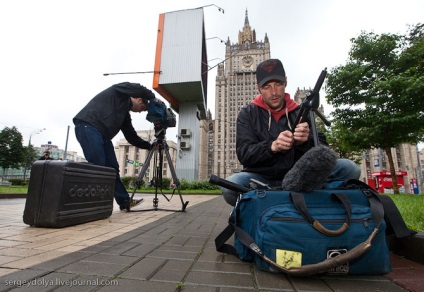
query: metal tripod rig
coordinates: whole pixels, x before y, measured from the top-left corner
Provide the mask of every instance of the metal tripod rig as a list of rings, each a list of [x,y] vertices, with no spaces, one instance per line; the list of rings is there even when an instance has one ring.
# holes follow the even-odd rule
[[[330,126],[331,122],[326,119],[318,110],[319,104],[319,92],[321,88],[327,74],[327,67],[321,73],[313,90],[307,94],[306,98],[303,101],[300,106],[300,110],[298,114],[294,123],[295,127],[301,122],[305,122],[309,116],[311,124],[311,128],[314,140],[314,146],[318,146],[319,142],[318,136],[318,132],[316,126],[314,112],[323,121],[325,125]]]
[[[150,165],[151,158],[154,156],[154,167],[152,179],[155,183],[155,196],[153,200],[153,209],[131,210],[131,212],[150,211],[155,211],[159,210],[168,211],[184,212],[189,202],[183,200],[180,190],[180,182],[176,174],[175,169],[172,162],[169,151],[169,147],[167,143],[164,139],[165,133],[165,129],[161,129],[155,133],[156,140],[152,143],[152,147],[149,151],[148,155],[144,164],[136,181],[136,185],[133,193],[130,200],[132,200],[136,191],[140,185]],[[165,195],[162,188],[162,177],[163,161],[163,157],[164,151],[171,173],[172,177],[175,187],[172,194],[170,198]],[[169,202],[172,198],[177,189],[182,205],[181,210],[176,210],[162,209],[158,208],[159,203],[158,194],[158,190],[160,186],[160,191],[163,197]]]

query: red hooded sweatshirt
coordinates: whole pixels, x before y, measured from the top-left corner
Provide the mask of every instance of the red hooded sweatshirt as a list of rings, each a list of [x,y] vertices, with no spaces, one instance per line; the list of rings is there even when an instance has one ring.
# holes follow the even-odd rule
[[[290,112],[297,108],[299,106],[294,100],[290,99],[290,95],[286,92],[284,96],[284,101],[283,108],[278,111],[270,108],[266,105],[263,99],[262,95],[260,95],[256,96],[252,103],[266,110],[271,113],[271,114],[277,122],[278,122],[281,117],[286,114],[286,109],[285,111],[286,107],[289,113]]]

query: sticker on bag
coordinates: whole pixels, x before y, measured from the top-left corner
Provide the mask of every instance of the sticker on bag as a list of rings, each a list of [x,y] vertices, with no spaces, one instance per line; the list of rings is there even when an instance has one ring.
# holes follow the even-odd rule
[[[302,253],[294,251],[284,250],[277,249],[276,252],[276,262],[277,264],[286,268],[295,267],[301,267],[302,263]]]
[[[349,272],[349,263],[348,263],[341,265],[330,269],[330,270],[327,271],[328,274],[339,275],[347,275]],[[347,248],[343,247],[339,247],[335,248],[329,248],[327,251],[327,258],[333,258],[347,252]]]

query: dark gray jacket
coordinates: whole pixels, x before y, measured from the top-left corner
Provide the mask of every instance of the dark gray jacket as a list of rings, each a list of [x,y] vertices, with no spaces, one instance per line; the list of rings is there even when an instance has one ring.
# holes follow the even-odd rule
[[[308,141],[300,146],[294,145],[291,150],[274,153],[271,150],[271,144],[278,136],[282,132],[289,129],[286,115],[282,116],[277,123],[269,111],[254,104],[249,104],[241,109],[237,118],[236,149],[237,155],[240,162],[244,167],[242,171],[258,173],[269,179],[282,180],[286,174],[300,158],[303,154],[314,146],[313,136],[311,133]],[[289,113],[290,124],[293,125],[300,108],[299,107]],[[324,135],[319,132],[319,139],[321,144],[328,145]]]
[[[117,135],[120,129],[124,135],[126,140],[131,144],[142,149],[150,149],[150,143],[139,137],[132,124],[130,115],[131,101],[130,97],[140,97],[149,100],[155,97],[151,91],[140,84],[125,82],[123,83],[115,84],[96,95],[73,119],[74,125],[79,120],[84,121],[90,124],[100,131],[105,137],[110,140]]]

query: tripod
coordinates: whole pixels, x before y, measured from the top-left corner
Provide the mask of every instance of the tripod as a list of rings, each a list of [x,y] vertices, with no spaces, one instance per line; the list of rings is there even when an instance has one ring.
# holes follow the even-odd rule
[[[189,201],[184,202],[180,190],[180,182],[176,175],[176,174],[169,152],[169,147],[167,143],[164,139],[165,133],[165,129],[161,129],[155,133],[156,140],[152,143],[152,147],[149,151],[148,155],[144,164],[136,181],[136,185],[133,193],[131,197],[130,202],[132,200],[136,191],[140,185],[145,175],[150,164],[151,159],[154,154],[154,166],[152,180],[155,184],[155,196],[153,200],[153,208],[145,210],[130,210],[131,212],[150,211],[158,211],[156,210],[171,211],[184,212],[189,202]],[[172,177],[175,187],[172,194],[169,199],[163,192],[162,185],[162,179],[163,157],[164,151],[170,169]],[[158,206],[159,201],[158,196],[158,191],[159,185],[162,196],[169,202],[172,198],[175,192],[175,189],[177,189],[181,202],[182,206],[181,210],[177,210],[159,209]]]
[[[310,120],[312,132],[314,140],[314,146],[318,146],[319,143],[318,134],[316,127],[315,118],[315,113],[323,121],[325,125],[330,126],[331,122],[326,119],[318,110],[319,104],[319,91],[325,79],[327,72],[327,67],[321,73],[313,90],[307,94],[306,98],[302,102],[300,106],[300,110],[296,118],[294,125],[296,126],[300,121],[304,122],[309,115]]]

